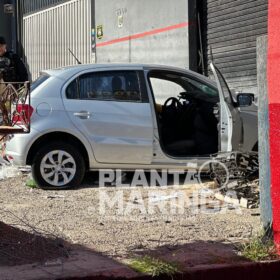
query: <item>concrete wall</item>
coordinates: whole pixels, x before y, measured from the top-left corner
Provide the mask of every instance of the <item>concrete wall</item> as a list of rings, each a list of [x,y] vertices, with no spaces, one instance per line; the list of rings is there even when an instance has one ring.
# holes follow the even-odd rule
[[[131,62],[142,63],[150,63],[165,64],[189,68],[189,49],[188,0],[140,0],[95,0],[95,23],[97,35],[102,28],[103,36],[96,41],[96,57],[98,63],[105,62],[122,62],[127,63]]]

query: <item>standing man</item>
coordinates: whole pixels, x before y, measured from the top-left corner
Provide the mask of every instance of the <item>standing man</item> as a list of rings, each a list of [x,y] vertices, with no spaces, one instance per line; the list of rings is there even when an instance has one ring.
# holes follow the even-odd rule
[[[1,95],[0,104],[0,125],[10,125],[12,116],[11,105],[12,100],[14,96],[9,90],[7,83],[17,83],[13,85],[14,89],[19,90],[24,84],[24,82],[28,81],[28,73],[26,68],[24,64],[18,55],[12,52],[7,51],[7,47],[6,42],[4,37],[0,36],[0,97]]]
[[[10,51],[7,51],[7,47],[6,42],[4,37],[0,36],[0,74],[2,78],[5,83],[13,82],[17,82],[21,83],[28,81],[28,73],[26,68],[23,62],[18,55]]]

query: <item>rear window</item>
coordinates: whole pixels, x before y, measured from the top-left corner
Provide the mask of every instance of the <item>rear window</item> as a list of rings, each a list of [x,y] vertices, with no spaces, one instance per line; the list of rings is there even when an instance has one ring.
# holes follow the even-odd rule
[[[66,90],[66,95],[68,99],[96,100],[118,101],[133,102],[141,102],[141,96],[140,81],[139,76],[137,71],[128,70],[122,71],[118,70],[116,71],[96,72],[84,74],[75,80],[70,83]]]
[[[50,76],[46,74],[41,74],[33,83],[32,81],[31,88],[31,92],[36,89],[36,88],[47,80]]]

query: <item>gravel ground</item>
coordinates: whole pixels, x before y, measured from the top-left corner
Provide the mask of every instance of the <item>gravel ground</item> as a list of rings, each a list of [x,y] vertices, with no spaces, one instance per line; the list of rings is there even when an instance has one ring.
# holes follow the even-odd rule
[[[42,231],[52,233],[72,243],[85,246],[114,257],[124,257],[137,250],[148,250],[163,246],[175,246],[197,241],[214,241],[228,243],[242,242],[259,233],[261,228],[259,210],[239,209],[230,209],[224,204],[219,211],[209,214],[213,209],[212,201],[198,200],[199,207],[193,208],[188,205],[180,208],[180,214],[160,213],[159,209],[155,207],[155,213],[151,214],[144,213],[142,201],[147,202],[148,193],[152,189],[139,187],[128,190],[123,188],[107,187],[102,189],[96,186],[96,175],[90,172],[81,187],[75,190],[53,191],[46,191],[39,189],[31,189],[25,185],[27,176],[21,176],[0,181],[0,220],[6,223],[29,230],[34,227]],[[100,209],[100,195],[105,193],[109,197],[113,197],[117,193],[124,196],[124,209],[129,213],[121,216],[117,214],[122,205],[108,209],[103,213]],[[182,186],[177,190],[172,190],[171,196],[179,192],[184,193],[191,199],[195,197],[191,191],[199,189],[199,186]],[[129,212],[129,207],[139,208]],[[171,202],[167,199],[161,203]],[[164,191],[169,192],[170,188]]]

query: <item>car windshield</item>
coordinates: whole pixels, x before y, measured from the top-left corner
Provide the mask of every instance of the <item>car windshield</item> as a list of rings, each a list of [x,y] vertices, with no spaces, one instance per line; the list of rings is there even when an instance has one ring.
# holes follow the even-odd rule
[[[199,97],[210,102],[213,101],[219,102],[218,101],[218,91],[217,89],[199,81],[185,77],[183,78],[186,82],[187,80],[187,83],[184,83],[185,87],[190,91],[193,92],[194,96]]]
[[[44,73],[45,74],[41,74],[34,82],[32,82],[30,90],[31,92],[36,89],[36,88],[47,80],[50,76]]]
[[[219,102],[219,94],[217,88],[209,83],[207,83],[192,76],[182,74],[173,72],[163,71],[154,71],[150,73],[150,81],[153,89],[154,95],[157,100],[158,104],[164,104],[165,100],[169,97],[172,91],[174,97],[183,96],[189,96],[193,98],[202,100],[206,102],[215,103]]]

